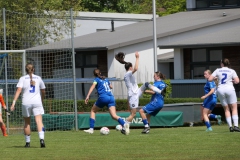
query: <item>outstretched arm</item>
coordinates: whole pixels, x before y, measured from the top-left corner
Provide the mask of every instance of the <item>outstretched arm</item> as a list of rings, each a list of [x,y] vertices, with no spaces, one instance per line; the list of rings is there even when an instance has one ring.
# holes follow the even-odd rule
[[[146,82],[145,85],[145,87],[150,89],[155,92],[161,94],[162,90],[161,90],[156,87],[152,85],[148,82]]]
[[[138,69],[139,61],[139,54],[140,53],[136,52],[135,53],[136,60],[134,68],[132,72],[133,75]]]
[[[90,88],[85,100],[85,104],[87,104],[89,100],[89,97],[92,92],[94,89],[96,85],[95,81]]]

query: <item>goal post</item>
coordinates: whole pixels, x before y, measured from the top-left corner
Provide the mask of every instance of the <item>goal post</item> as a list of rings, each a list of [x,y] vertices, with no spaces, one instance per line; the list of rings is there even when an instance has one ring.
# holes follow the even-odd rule
[[[14,56],[16,55],[20,55],[22,62],[21,66],[17,67],[18,68],[21,70],[21,74],[25,74],[24,67],[26,63],[25,56],[26,58],[26,51],[24,50],[0,50],[0,60],[1,64],[0,73],[0,79],[2,82],[0,84],[2,84],[2,86],[0,86],[1,89],[4,89],[4,93],[3,93],[7,109],[11,109],[8,107],[12,104],[9,104],[9,85],[9,79],[11,79],[12,78],[7,76],[9,76],[8,73],[9,73],[8,68],[8,56],[11,55],[12,59],[18,58]],[[7,116],[4,114],[3,114],[6,120],[7,131],[8,133],[10,132],[9,129],[10,128],[9,123],[9,116]]]
[[[71,50],[67,49],[63,49],[61,50],[54,50],[50,52],[29,50],[1,50],[0,55],[7,54],[6,62],[4,66],[3,72],[0,76],[0,84],[3,84],[4,88],[4,97],[6,100],[6,105],[10,108],[16,90],[16,86],[20,77],[26,74],[25,71],[25,65],[30,62],[34,65],[35,69],[34,73],[42,78],[45,84],[46,88],[46,93],[43,105],[45,113],[43,116],[43,122],[46,130],[70,130],[75,128],[75,124],[76,118],[74,115],[74,81],[72,69],[73,67]],[[4,116],[4,120],[7,119],[8,133],[13,134],[18,133],[22,133],[23,122],[21,104],[21,95],[17,101],[15,107],[15,111],[11,113],[9,117]],[[36,131],[37,129],[35,121],[33,116],[31,116],[31,130]]]

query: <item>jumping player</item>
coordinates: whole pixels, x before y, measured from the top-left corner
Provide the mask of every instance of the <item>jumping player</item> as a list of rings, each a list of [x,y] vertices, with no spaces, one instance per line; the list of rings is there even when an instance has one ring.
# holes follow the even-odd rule
[[[212,131],[212,128],[210,123],[209,118],[213,119],[217,119],[218,120],[218,124],[221,124],[221,117],[220,115],[216,115],[212,114],[211,113],[215,106],[217,101],[216,90],[216,85],[214,81],[208,81],[208,79],[211,75],[211,71],[210,70],[206,70],[205,72],[204,70],[204,76],[207,81],[204,87],[204,91],[205,95],[200,98],[203,100],[204,100],[202,107],[203,107],[203,118],[205,122],[206,127],[207,125],[207,130],[205,131]]]
[[[226,120],[228,124],[230,132],[240,132],[240,130],[238,126],[238,122],[239,116],[238,118],[237,99],[235,89],[232,83],[237,84],[239,83],[239,78],[234,69],[229,68],[230,64],[229,60],[225,58],[226,59],[221,60],[221,68],[216,69],[209,78],[208,80],[212,82],[214,78],[217,77],[219,82],[218,84],[217,93],[219,99],[225,111],[225,114]],[[232,126],[232,121],[233,119],[234,127],[232,127]],[[231,118],[231,114],[230,109],[232,112],[232,116]]]
[[[27,73],[27,75],[21,77],[17,85],[17,90],[15,94],[11,108],[11,112],[15,109],[15,104],[21,92],[23,91],[22,98],[22,115],[24,118],[25,125],[24,126],[24,131],[26,144],[25,147],[30,147],[30,137],[31,131],[30,129],[31,115],[34,115],[37,126],[40,142],[40,147],[43,148],[45,147],[44,137],[44,133],[45,131],[44,126],[42,122],[42,114],[44,114],[44,109],[42,103],[45,96],[45,85],[41,77],[34,74],[34,67],[32,64],[28,63],[25,67],[25,69]]]
[[[117,116],[116,111],[115,104],[115,100],[113,95],[111,91],[112,87],[112,86],[108,80],[103,76],[101,76],[101,73],[99,69],[94,69],[93,73],[96,78],[94,80],[92,85],[89,90],[89,91],[85,100],[85,104],[87,104],[89,100],[90,96],[95,87],[98,93],[98,98],[97,100],[91,109],[90,118],[90,127],[88,130],[84,130],[84,132],[91,134],[95,133],[94,132],[95,116],[98,111],[105,106],[107,106],[109,110],[109,112],[112,118],[113,119],[119,122],[123,127],[122,133],[126,134],[126,125],[127,125],[121,117]]]
[[[128,124],[126,129],[126,133],[129,134],[129,125],[132,121],[136,114],[138,106],[139,106],[139,98],[145,90],[146,89],[145,85],[143,85],[139,88],[133,74],[138,70],[139,60],[139,53],[135,51],[135,55],[136,59],[134,67],[133,66],[131,62],[126,62],[124,61],[125,55],[123,52],[119,52],[116,56],[115,54],[115,59],[121,63],[121,64],[125,64],[125,68],[127,72],[125,74],[124,78],[125,84],[127,88],[128,96],[128,101],[130,108],[130,114],[128,118],[126,118],[126,123]],[[157,88],[148,83],[147,86],[149,85],[149,88],[151,88],[160,93],[161,91]]]

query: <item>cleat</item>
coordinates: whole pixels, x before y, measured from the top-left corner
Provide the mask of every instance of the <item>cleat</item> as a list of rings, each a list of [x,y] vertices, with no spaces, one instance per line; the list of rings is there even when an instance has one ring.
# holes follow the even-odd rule
[[[233,130],[236,132],[240,132],[240,131],[239,127],[235,126],[234,125]]]
[[[30,147],[30,142],[26,142],[25,146],[23,147],[28,148]]]
[[[40,142],[40,146],[41,148],[45,148],[45,144],[43,139],[41,139]]]
[[[94,130],[90,129],[86,130],[83,131],[90,134],[92,134],[94,133]]]
[[[234,131],[233,127],[231,127],[229,128],[230,132],[234,132]]]
[[[4,132],[3,136],[6,137],[9,135],[5,133]]]
[[[150,127],[145,127],[143,131],[140,133],[144,134],[148,134],[150,131]]]
[[[221,115],[217,115],[218,126],[219,124],[220,126],[222,122],[221,119]]]
[[[122,129],[121,132],[122,134],[126,135],[126,131]]]
[[[124,125],[125,135],[128,135],[130,133],[129,124],[130,123],[125,123]]]
[[[207,128],[206,132],[210,132],[213,131],[211,127]]]

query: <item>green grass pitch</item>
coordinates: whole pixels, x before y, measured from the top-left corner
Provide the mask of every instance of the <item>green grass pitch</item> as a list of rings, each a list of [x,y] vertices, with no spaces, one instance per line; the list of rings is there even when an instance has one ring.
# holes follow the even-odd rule
[[[206,126],[190,127],[162,128],[152,128],[149,134],[145,135],[141,134],[142,129],[131,129],[130,135],[126,136],[122,134],[114,129],[111,129],[109,135],[100,135],[99,130],[95,130],[94,134],[85,134],[82,130],[76,131],[50,131],[45,133],[45,138],[46,148],[40,148],[40,146],[37,132],[33,132],[31,135],[31,148],[24,148],[25,143],[24,136],[19,134],[17,135],[10,135],[7,137],[0,137],[1,146],[0,147],[0,158],[6,160],[4,159],[28,160],[26,159],[42,160],[46,159],[53,160],[59,160],[63,159],[70,160],[98,160],[102,159],[107,160],[135,159],[140,160],[147,159],[151,160],[156,159],[167,159],[171,160],[180,159],[197,159],[201,160],[206,159],[240,159],[240,132],[232,132],[230,133],[227,125],[220,126],[212,126],[214,132],[205,132]]]

